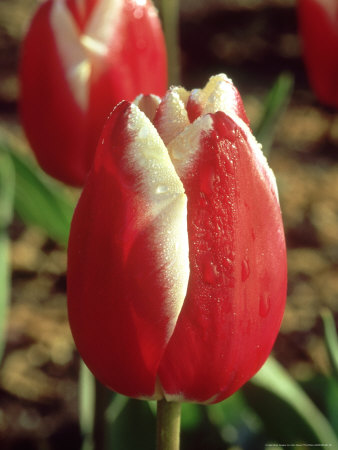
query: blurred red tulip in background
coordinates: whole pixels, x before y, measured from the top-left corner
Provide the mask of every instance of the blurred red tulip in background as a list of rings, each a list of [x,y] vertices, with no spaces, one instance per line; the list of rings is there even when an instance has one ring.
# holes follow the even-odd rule
[[[71,185],[82,185],[90,168],[99,137],[105,120],[116,104],[123,99],[132,100],[140,93],[154,93],[162,96],[167,88],[167,65],[165,44],[158,15],[150,0],[47,0],[38,9],[29,29],[23,45],[21,63],[21,118],[28,139],[42,168],[53,177]]]
[[[316,95],[321,102],[329,106],[338,107],[338,4],[337,0],[298,0],[298,9],[299,29],[302,40],[304,59],[310,83]]]
[[[230,80],[224,74],[212,77],[203,90],[189,92],[182,88],[171,88],[162,100],[155,96],[140,96],[134,104],[123,102],[116,107],[105,125],[91,170],[73,218],[68,251],[68,293],[69,319],[75,342],[85,362],[101,382],[116,391],[131,397],[209,403],[219,402],[233,393],[258,371],[268,356],[278,333],[285,305],[286,291],[286,256],[284,234],[275,180],[259,145],[251,133],[240,96]]]

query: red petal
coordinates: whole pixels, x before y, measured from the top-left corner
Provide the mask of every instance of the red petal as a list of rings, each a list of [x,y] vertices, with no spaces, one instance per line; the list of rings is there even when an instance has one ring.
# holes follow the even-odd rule
[[[286,293],[286,260],[283,227],[274,183],[264,158],[248,133],[222,112],[211,115],[213,122],[213,130],[202,136],[198,155],[191,170],[185,172],[183,181],[188,199],[188,224],[190,263],[190,276],[187,295],[173,335],[166,350],[159,369],[159,378],[167,398],[204,402],[215,402],[226,398],[256,373],[268,356],[278,332],[283,313]]]
[[[302,41],[304,58],[307,68],[310,82],[318,98],[325,104],[338,107],[338,63],[337,59],[338,49],[338,10],[336,1],[322,2],[311,0],[298,0],[298,12],[299,24]]]
[[[99,0],[83,0],[79,2],[78,0],[66,0],[67,6],[70,11],[71,11],[74,18],[80,30],[84,31],[86,24],[89,19],[92,12]]]
[[[86,135],[83,131],[86,123],[84,114],[75,101],[65,76],[50,24],[50,15],[53,2],[49,0],[41,5],[34,17],[24,42],[21,57],[21,94],[20,105],[21,119],[27,136],[41,166],[49,174],[70,184],[80,184],[87,169],[85,159],[82,154],[85,146]]]
[[[190,122],[192,122],[203,114],[213,113],[218,111],[222,111],[231,116],[236,116],[243,120],[249,126],[249,121],[246,115],[243,103],[240,95],[237,89],[229,78],[224,74],[219,74],[211,77],[206,85],[203,89],[194,89],[190,95],[186,106]]]
[[[166,149],[150,121],[133,105],[123,102],[118,106],[105,126],[95,160],[73,219],[69,244],[68,287],[69,319],[76,344],[84,360],[99,380],[114,390],[129,396],[140,397],[156,397],[155,386],[158,366],[166,345],[172,333],[186,293],[188,278],[188,247],[186,221],[186,199],[181,182],[175,172]]]
[[[40,164],[47,173],[69,184],[79,185],[83,184],[91,165],[98,140],[106,117],[118,102],[124,99],[133,100],[139,93],[164,95],[167,85],[167,71],[165,46],[159,20],[151,3],[140,5],[135,2],[123,2],[121,16],[117,21],[119,30],[113,30],[111,42],[94,41],[96,36],[81,35],[80,30],[87,32],[82,22],[91,19],[91,14],[103,1],[86,1],[81,14],[78,5],[69,0],[65,5],[57,0],[47,0],[37,11],[25,40],[22,53],[21,70],[21,115],[26,134]],[[107,49],[107,54],[94,53],[82,46],[84,37]],[[88,79],[81,82],[81,76],[77,77],[75,83],[68,82],[72,73],[84,74],[79,68],[85,66]],[[65,23],[74,40],[69,44],[64,42],[67,36],[64,27]],[[60,25],[57,14],[64,5],[66,16],[61,14],[65,22]],[[68,6],[71,12],[68,18]],[[52,9],[55,14],[51,18]],[[63,53],[64,48],[69,50]]]

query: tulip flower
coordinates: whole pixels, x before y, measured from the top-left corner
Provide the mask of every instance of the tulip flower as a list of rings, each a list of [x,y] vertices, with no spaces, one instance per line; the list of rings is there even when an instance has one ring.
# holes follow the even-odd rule
[[[167,88],[167,70],[165,44],[157,13],[150,0],[47,0],[40,5],[33,19],[23,44],[21,63],[21,119],[28,139],[42,168],[50,175],[68,184],[82,186],[89,170],[103,125],[109,113],[121,99],[133,100],[140,92],[163,95]]]
[[[155,96],[141,96],[133,103],[123,101],[114,109],[103,130],[92,167],[73,217],[68,250],[68,300],[70,324],[76,345],[86,364],[101,382],[113,390],[131,397],[207,403],[219,402],[233,393],[258,371],[270,353],[281,323],[286,298],[286,258],[284,234],[275,179],[257,142],[251,133],[240,96],[230,79],[222,74],[211,78],[204,89],[189,92],[180,87],[172,87],[162,99]]]
[[[298,0],[298,10],[299,28],[302,41],[304,59],[310,83],[316,95],[320,101],[329,106],[338,107],[338,4],[336,0]]]

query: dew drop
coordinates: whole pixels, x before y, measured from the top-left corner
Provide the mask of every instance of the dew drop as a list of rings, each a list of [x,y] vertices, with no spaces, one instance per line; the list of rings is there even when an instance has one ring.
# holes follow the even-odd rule
[[[208,201],[205,196],[205,194],[201,192],[200,195],[199,201],[199,205],[202,209],[203,208],[207,207],[209,203],[208,202]]]
[[[200,189],[204,194],[209,195],[213,193],[214,187],[215,173],[213,167],[209,166],[205,166],[207,167],[203,167],[203,171],[201,171],[200,185]]]
[[[243,282],[247,280],[250,274],[250,268],[248,258],[249,257],[245,257],[242,262],[241,275],[242,280]]]
[[[270,310],[271,304],[271,300],[269,295],[267,294],[262,294],[260,297],[259,314],[260,312],[261,317],[263,317],[263,318],[267,316]]]
[[[228,156],[227,156],[224,161],[225,161],[225,167],[228,174],[234,174],[235,169],[234,166],[234,162],[232,158]]]
[[[156,194],[162,194],[167,192],[168,191],[168,187],[164,185],[160,185],[158,186],[157,186],[156,190]]]
[[[133,13],[135,19],[141,19],[143,17],[144,13],[143,9],[139,7],[136,7]]]
[[[139,130],[138,135],[138,136],[140,139],[144,139],[148,137],[149,133],[148,127],[144,126]]]
[[[203,274],[203,279],[205,283],[210,284],[214,284],[218,281],[219,275],[218,269],[217,268],[215,264],[209,259],[204,262],[203,269],[202,268]]]
[[[223,139],[225,139],[230,142],[228,143],[233,143],[236,138],[236,129],[237,129],[236,125],[232,122],[230,118],[226,118],[228,119],[223,120],[222,126],[220,123],[219,126],[221,129],[221,133],[220,133]]]

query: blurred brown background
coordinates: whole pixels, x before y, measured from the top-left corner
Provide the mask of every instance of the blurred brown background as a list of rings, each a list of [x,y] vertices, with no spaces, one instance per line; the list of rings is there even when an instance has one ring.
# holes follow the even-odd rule
[[[295,87],[289,108],[278,125],[269,160],[277,178],[288,244],[289,278],[288,302],[282,328],[274,349],[274,354],[296,379],[304,379],[314,372],[329,373],[328,359],[323,340],[323,329],[319,314],[323,307],[329,307],[338,318],[338,113],[320,105],[309,88],[301,57],[294,0],[184,0],[181,9],[182,79],[187,88],[202,87],[212,73],[224,72],[232,78],[242,94],[247,111],[253,125],[259,120],[265,97],[280,72],[289,71],[295,78]],[[38,229],[24,226],[16,217],[10,230],[12,242],[11,256],[13,281],[6,353],[0,371],[0,441],[3,449],[78,448],[77,389],[78,359],[67,323],[66,302],[66,254],[64,249],[49,239]],[[24,147],[25,142],[17,114],[18,85],[17,74],[20,44],[37,0],[0,0],[0,133]]]

